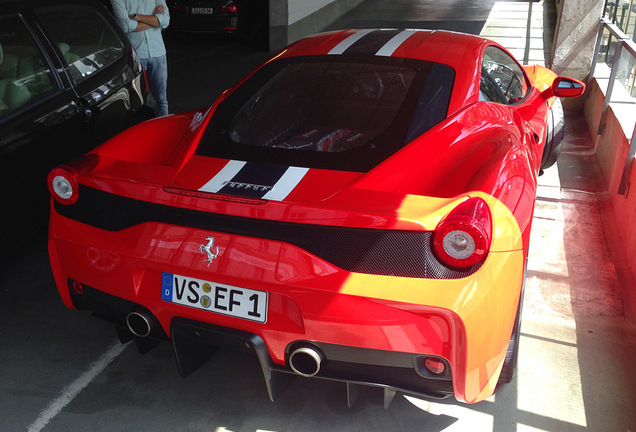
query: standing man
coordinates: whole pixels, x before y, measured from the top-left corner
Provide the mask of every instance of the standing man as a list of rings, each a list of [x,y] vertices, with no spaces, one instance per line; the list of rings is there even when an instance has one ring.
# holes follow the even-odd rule
[[[157,116],[164,116],[168,114],[167,86],[167,68],[166,51],[161,31],[168,26],[170,17],[169,12],[164,0],[111,0],[114,15],[119,24],[128,36],[139,57],[148,77],[151,92],[157,103]]]

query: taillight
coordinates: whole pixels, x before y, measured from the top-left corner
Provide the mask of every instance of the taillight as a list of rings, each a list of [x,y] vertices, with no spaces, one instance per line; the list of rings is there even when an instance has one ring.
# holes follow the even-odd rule
[[[433,251],[441,262],[446,266],[459,269],[467,269],[484,260],[489,251],[491,241],[492,225],[492,218],[486,202],[480,198],[470,198],[459,205],[442,220],[435,231],[433,238]]]
[[[67,205],[71,205],[78,201],[79,184],[78,180],[80,173],[88,171],[94,167],[97,163],[99,158],[94,154],[90,154],[69,164],[58,167],[54,169],[48,174],[47,183],[50,194],[56,200],[62,204]]]
[[[51,171],[48,176],[48,184],[49,190],[54,199],[63,204],[68,205],[74,204],[78,198],[78,189],[79,185],[77,180],[78,176],[77,172],[73,169],[69,167],[59,167]]]
[[[231,1],[219,8],[219,12],[222,13],[236,13],[238,10],[237,6],[234,4],[235,3]]]

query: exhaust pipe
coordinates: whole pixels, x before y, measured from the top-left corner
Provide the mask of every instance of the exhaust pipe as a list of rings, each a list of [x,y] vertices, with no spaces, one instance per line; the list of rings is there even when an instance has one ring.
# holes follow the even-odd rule
[[[151,332],[154,327],[156,321],[150,312],[137,310],[132,312],[127,315],[126,319],[126,323],[128,328],[135,336],[140,337],[145,337],[149,336]]]
[[[314,377],[320,370],[321,364],[324,359],[324,355],[321,351],[314,347],[305,346],[295,350],[290,354],[289,363],[292,370],[297,374],[306,377]]]

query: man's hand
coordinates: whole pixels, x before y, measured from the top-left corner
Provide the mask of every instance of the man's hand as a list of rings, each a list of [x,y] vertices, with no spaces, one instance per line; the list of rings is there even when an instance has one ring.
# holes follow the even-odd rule
[[[159,21],[156,15],[163,13],[165,9],[161,4],[156,6],[155,10],[153,15],[144,15],[136,14],[136,21],[139,23],[135,31],[142,31],[152,27],[159,27],[160,25]]]

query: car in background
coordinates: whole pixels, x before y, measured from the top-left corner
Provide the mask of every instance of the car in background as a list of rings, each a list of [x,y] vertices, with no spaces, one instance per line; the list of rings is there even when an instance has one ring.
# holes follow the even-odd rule
[[[177,32],[206,33],[218,33],[225,32],[230,33],[238,31],[238,6],[233,0],[175,0],[169,3],[171,16],[171,23],[170,27]]]
[[[3,235],[0,244],[0,256],[8,256],[19,240],[28,236],[39,225],[43,227],[48,215],[47,173],[56,165],[79,156],[141,119],[152,116],[152,112],[144,104],[147,91],[142,68],[126,36],[102,4],[89,0],[56,0],[4,1],[0,1],[0,199],[3,204],[0,220]]]
[[[268,2],[264,0],[173,0],[167,2],[171,17],[170,30],[178,35],[183,36],[189,34],[208,34],[213,33],[230,35],[245,38],[250,44],[266,48],[268,44]]]
[[[345,30],[312,36],[292,44],[204,109],[145,122],[122,133],[76,161],[53,170],[48,177],[52,200],[49,237],[49,258],[60,296],[68,307],[88,311],[113,323],[122,341],[135,340],[142,353],[164,340],[172,343],[181,375],[189,375],[222,346],[255,352],[272,400],[290,375],[321,378],[345,383],[350,407],[362,386],[381,387],[387,404],[398,391],[435,398],[452,397],[471,404],[490,397],[498,385],[512,381],[516,368],[526,264],[539,172],[551,155],[543,153],[548,140],[555,138],[552,110],[557,98],[581,96],[586,85],[539,66],[522,67],[503,47],[488,39],[454,32],[422,30]]]

